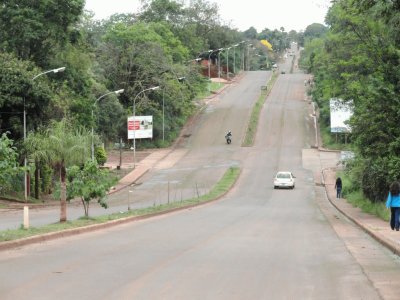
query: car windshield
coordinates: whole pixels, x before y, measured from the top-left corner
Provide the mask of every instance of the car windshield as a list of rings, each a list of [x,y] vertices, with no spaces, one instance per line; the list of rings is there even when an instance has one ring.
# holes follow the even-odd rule
[[[278,173],[277,176],[277,178],[288,179],[290,178],[290,174],[286,173]]]

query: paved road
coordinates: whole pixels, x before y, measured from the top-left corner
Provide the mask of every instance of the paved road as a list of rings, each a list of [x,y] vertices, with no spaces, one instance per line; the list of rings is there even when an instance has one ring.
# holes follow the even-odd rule
[[[206,111],[198,116],[195,125],[187,126],[184,136],[188,138],[161,162],[153,167],[147,174],[138,180],[134,187],[125,189],[113,194],[108,197],[109,208],[106,210],[95,203],[91,204],[90,211],[91,216],[103,215],[115,212],[126,211],[129,203],[130,208],[136,208],[152,206],[171,201],[179,201],[197,196],[206,193],[212,188],[229,166],[238,165],[240,160],[240,145],[253,104],[257,100],[260,93],[261,86],[265,86],[271,76],[271,72],[251,72],[237,82],[233,81],[228,88],[219,95],[209,99]],[[59,222],[59,207],[30,209],[30,225],[34,227]],[[22,221],[23,213],[20,209],[1,212],[0,230],[19,228]],[[83,215],[82,205],[78,202],[68,205],[68,220],[76,220]],[[233,141],[231,145],[226,145],[224,137],[229,129],[233,134]]]
[[[131,223],[101,231],[24,247],[0,253],[0,295],[5,299],[257,299],[397,299],[398,291],[390,281],[399,279],[399,260],[343,217],[328,204],[323,188],[314,186],[314,177],[318,170],[309,148],[315,143],[309,105],[304,99],[304,74],[285,74],[279,78],[263,109],[255,145],[249,148],[240,148],[240,141],[253,99],[249,95],[251,85],[257,86],[270,75],[266,72],[249,72],[243,79],[241,84],[228,90],[213,102],[194,129],[186,147],[177,151],[175,158],[149,173],[134,191],[146,196],[160,185],[177,180],[182,186],[182,193],[190,193],[191,184],[218,178],[231,164],[239,164],[243,171],[234,189],[220,201],[167,215]],[[296,190],[273,190],[272,179],[274,172],[284,169],[293,171],[297,177]],[[233,144],[228,146],[221,141],[228,127],[234,134]]]

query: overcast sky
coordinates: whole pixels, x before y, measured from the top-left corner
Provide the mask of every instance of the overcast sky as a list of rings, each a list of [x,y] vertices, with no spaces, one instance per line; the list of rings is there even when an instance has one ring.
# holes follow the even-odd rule
[[[330,0],[208,0],[208,2],[213,2],[218,4],[220,17],[224,22],[229,23],[235,28],[242,31],[246,30],[252,26],[256,28],[259,33],[265,28],[272,29],[279,29],[284,26],[285,31],[295,30],[297,31],[304,30],[309,25],[313,23],[319,23],[324,24],[324,19],[330,4]],[[86,9],[94,12],[97,19],[104,19],[115,13],[137,13],[140,6],[140,0],[86,0]],[[186,3],[191,2],[187,0]]]

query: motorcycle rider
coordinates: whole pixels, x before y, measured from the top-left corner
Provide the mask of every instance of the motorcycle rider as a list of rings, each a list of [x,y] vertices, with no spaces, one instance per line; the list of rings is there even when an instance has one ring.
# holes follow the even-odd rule
[[[231,131],[228,131],[226,135],[225,136],[225,137],[227,141],[227,143],[230,143],[232,139],[232,135]]]

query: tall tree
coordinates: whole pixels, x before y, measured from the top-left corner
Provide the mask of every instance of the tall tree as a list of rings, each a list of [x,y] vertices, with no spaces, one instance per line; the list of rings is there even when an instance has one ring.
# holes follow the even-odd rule
[[[13,145],[13,141],[7,137],[7,133],[3,133],[0,137],[0,193],[2,193],[6,190],[11,186],[11,178],[17,174],[22,169],[18,165],[18,159],[17,161],[18,155],[16,149]]]
[[[125,92],[120,97],[124,106],[128,108],[132,106],[132,99],[143,89],[153,85],[157,85],[159,76],[165,71],[165,66],[171,66],[174,61],[180,61],[187,56],[187,50],[165,25],[161,23],[137,23],[131,26],[123,24],[118,24],[108,31],[104,37],[105,43],[100,55],[102,62],[102,66],[112,81],[111,86],[116,89],[124,88]]]
[[[184,15],[184,9],[183,4],[176,1],[164,0],[152,0],[150,1],[142,1],[142,5],[141,9],[142,11],[139,16],[139,20],[149,23],[156,22],[168,22],[174,26],[178,26],[182,24],[183,19]]]
[[[0,6],[0,36],[2,37],[0,41],[0,49],[5,52],[11,52],[16,53],[17,57],[25,60],[29,59],[33,61],[42,68],[46,68],[49,64],[49,57],[54,56],[60,46],[64,44],[69,39],[73,24],[78,21],[83,9],[85,0],[40,0],[36,1],[26,0],[3,0]]]
[[[328,13],[326,20],[329,25],[329,31],[324,43],[324,52],[313,57],[313,66],[315,73],[316,89],[313,95],[327,101],[332,97],[340,98],[344,101],[353,100],[355,105],[353,118],[351,119],[352,131],[352,138],[356,145],[359,155],[358,169],[362,169],[357,184],[368,198],[374,201],[382,201],[385,197],[390,181],[400,178],[400,165],[397,158],[400,154],[400,130],[398,125],[400,121],[399,98],[400,84],[399,17],[400,7],[398,1],[387,1],[383,0],[373,1],[343,0],[334,2]]]
[[[304,38],[309,39],[320,38],[324,37],[326,33],[328,30],[328,28],[322,24],[317,23],[313,23],[313,24],[307,26],[305,31],[304,32]]]
[[[43,124],[43,121],[48,119],[50,114],[56,115],[52,99],[55,96],[51,89],[51,84],[46,76],[42,76],[34,81],[31,79],[43,71],[36,68],[32,62],[16,58],[15,55],[0,52],[0,115],[0,131],[10,131],[11,136],[16,140],[23,138],[23,113],[25,108],[27,116],[27,130],[29,131]]]

